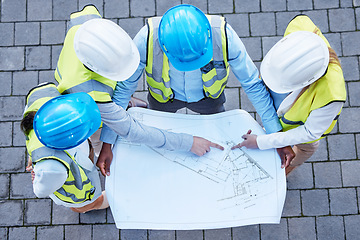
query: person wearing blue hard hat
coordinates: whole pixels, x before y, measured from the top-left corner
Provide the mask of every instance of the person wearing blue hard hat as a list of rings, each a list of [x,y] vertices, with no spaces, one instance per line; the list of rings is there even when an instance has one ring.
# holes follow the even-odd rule
[[[94,157],[86,140],[99,126],[101,121],[99,112],[95,103],[90,96],[85,93],[79,94],[70,94],[66,96],[61,96],[54,83],[43,83],[31,89],[27,95],[26,100],[26,105],[21,124],[21,128],[26,137],[26,146],[29,156],[27,171],[31,171],[33,183],[33,190],[36,196],[40,198],[49,196],[56,204],[71,208],[74,212],[86,212],[91,210],[107,208],[109,205],[107,200],[105,191],[101,191],[101,187],[99,174],[92,161]],[[63,126],[67,126],[68,130],[72,135],[64,136],[62,131],[59,132],[57,127]],[[46,125],[54,125],[51,132],[47,131]]]
[[[259,71],[252,61],[238,35],[226,21],[224,17],[213,15],[206,15],[195,6],[184,4],[170,8],[162,17],[154,17],[147,19],[146,24],[135,36],[134,41],[140,53],[140,63],[135,73],[125,81],[125,86],[116,86],[113,97],[116,104],[123,104],[129,99],[122,97],[131,95],[136,89],[137,84],[145,68],[148,91],[148,100],[150,109],[169,112],[175,112],[184,107],[201,114],[211,114],[225,111],[224,104],[226,100],[224,90],[228,81],[231,68],[235,76],[240,82],[244,90],[260,117],[267,133],[281,132],[282,127],[277,116],[271,97],[259,75]],[[284,166],[294,157],[291,147],[287,146],[278,150]]]
[[[125,111],[132,94],[122,96],[127,99],[126,103],[117,105],[111,100],[115,86],[127,88],[126,84],[121,82],[133,74],[137,68],[140,60],[139,53],[135,44],[125,31],[119,26],[110,20],[102,19],[95,6],[89,4],[80,11],[71,14],[69,26],[59,58],[55,72],[55,79],[59,82],[58,89],[61,94],[84,92],[89,94],[96,102],[100,112],[103,125],[102,132],[112,135],[112,139],[105,139],[101,151],[97,161],[97,165],[103,175],[110,175],[110,164],[112,160],[111,144],[115,143],[117,135],[125,138],[129,141],[142,143],[154,147],[159,147],[171,150],[179,150],[190,151],[200,156],[210,151],[210,147],[223,149],[223,147],[203,138],[187,134],[175,133],[144,125],[135,120]]]

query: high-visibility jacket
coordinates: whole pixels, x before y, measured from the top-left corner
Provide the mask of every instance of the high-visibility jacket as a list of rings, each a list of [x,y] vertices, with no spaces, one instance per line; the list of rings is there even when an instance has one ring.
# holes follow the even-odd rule
[[[74,37],[76,32],[83,23],[91,19],[97,18],[101,18],[101,16],[94,5],[88,5],[78,12],[72,13],[70,16],[70,20],[67,33],[64,42],[59,58],[55,72],[55,79],[59,82],[58,89],[61,94],[80,92],[87,92],[97,102],[110,102],[114,90],[117,82],[104,77],[87,69],[76,55],[74,48]]]
[[[326,74],[315,82],[311,84],[307,90],[300,96],[290,109],[290,110],[283,115],[280,120],[284,131],[295,128],[305,123],[311,111],[325,106],[333,102],[345,102],[346,98],[346,94],[345,83],[342,70],[340,66],[334,63],[329,63],[329,65]],[[321,32],[311,20],[310,18],[305,15],[297,15],[289,24],[285,32],[284,36],[297,31],[308,31],[316,33],[322,38],[330,49],[330,44],[322,34]],[[319,139],[315,140],[316,141],[324,137],[331,132],[336,123],[341,111],[341,109],[337,116],[333,120],[332,124],[330,126]]]
[[[73,156],[66,151],[55,150],[45,147],[38,139],[33,129],[32,129],[26,137],[26,146],[30,157],[34,165],[41,160],[46,161],[46,159],[51,159],[59,161],[67,168],[68,176],[63,186],[54,192],[54,195],[62,201],[70,203],[82,203],[86,201],[91,200],[95,192],[95,189],[87,175],[88,171],[79,166]],[[27,110],[25,111],[24,115],[31,111],[37,111],[44,103],[53,98],[60,95],[56,88],[55,84],[51,84],[42,85],[32,89],[29,93],[26,99]]]
[[[225,18],[220,16],[212,16],[208,15],[212,30],[213,50],[213,58],[208,64],[201,68],[204,96],[216,99],[220,96],[226,86],[229,74],[228,53],[227,48],[226,25]],[[148,33],[147,58],[145,70],[147,83],[150,94],[159,102],[164,103],[174,98],[174,95],[170,85],[169,66],[169,61],[165,54],[161,49],[158,39],[158,29],[161,17],[155,17],[147,19]]]

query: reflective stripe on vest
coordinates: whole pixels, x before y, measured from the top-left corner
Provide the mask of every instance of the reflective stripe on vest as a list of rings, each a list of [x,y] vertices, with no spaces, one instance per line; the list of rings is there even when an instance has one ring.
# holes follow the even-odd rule
[[[330,62],[326,74],[308,87],[297,100],[285,115],[279,118],[284,131],[292,129],[304,124],[312,111],[325,106],[333,102],[339,101],[340,102],[345,102],[346,98],[346,94],[345,83],[342,70],[340,66]],[[285,36],[293,32],[300,31],[309,31],[314,32],[315,30],[318,35],[323,38],[327,45],[330,47],[329,43],[311,20],[311,19],[304,15],[299,15],[290,22],[285,32]],[[335,116],[330,126],[319,139],[315,140],[316,141],[328,135],[334,127],[341,112],[341,109],[337,116]]]
[[[95,7],[90,5],[81,10],[70,15],[69,29],[66,35],[62,50],[60,54],[55,73],[55,79],[59,82],[58,88],[59,92],[63,94],[67,93],[84,92],[88,93],[96,102],[110,102],[114,90],[117,82],[106,78],[85,68],[81,61],[77,57],[73,46],[75,33],[82,24],[90,19],[101,18],[101,16]]]
[[[169,61],[165,54],[162,51],[158,39],[158,29],[161,17],[154,17],[147,20],[148,32],[147,58],[145,70],[146,72],[146,79],[150,94],[158,101],[163,103],[173,99],[174,96],[170,86],[169,65]],[[227,48],[226,25],[225,18],[218,16],[207,16],[211,24],[213,35],[213,58],[210,63],[200,69],[202,73],[203,88],[206,97],[217,98],[221,95],[226,85],[229,74],[229,65],[227,59]]]

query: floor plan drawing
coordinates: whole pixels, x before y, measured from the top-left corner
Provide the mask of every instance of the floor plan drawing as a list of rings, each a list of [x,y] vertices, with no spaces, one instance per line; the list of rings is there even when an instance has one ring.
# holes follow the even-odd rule
[[[285,197],[285,176],[283,171],[280,167],[280,161],[275,150],[262,151],[243,148],[231,150],[232,147],[241,141],[241,136],[251,128],[255,134],[263,134],[263,130],[249,114],[242,110],[235,110],[223,113],[205,116],[163,113],[146,109],[135,109],[129,112],[136,120],[146,124],[175,132],[181,132],[203,137],[224,146],[224,150],[213,149],[201,158],[190,152],[170,151],[129,142],[123,139],[119,139],[114,148],[114,158],[111,168],[111,175],[106,180],[106,190],[109,195],[109,202],[116,223],[119,228],[144,229],[201,229],[237,226],[260,223],[279,223]]]

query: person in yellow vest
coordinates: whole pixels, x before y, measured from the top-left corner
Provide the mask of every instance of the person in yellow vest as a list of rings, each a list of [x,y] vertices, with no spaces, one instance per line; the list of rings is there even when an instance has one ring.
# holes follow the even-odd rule
[[[273,46],[263,59],[260,69],[262,78],[271,91],[280,121],[283,127],[283,132],[260,136],[250,134],[251,130],[243,136],[244,141],[235,147],[243,147],[265,149],[292,145],[296,156],[285,170],[287,174],[310,158],[319,146],[319,141],[331,132],[339,116],[346,98],[345,83],[341,66],[337,55],[319,29],[307,15],[298,15],[288,25],[283,38]]]
[[[138,50],[132,40],[122,28],[110,20],[102,19],[94,5],[88,5],[80,11],[71,14],[68,29],[55,71],[55,77],[59,84],[58,89],[61,94],[84,92],[89,94],[96,102],[100,110],[102,122],[104,123],[102,132],[107,130],[116,136],[118,135],[132,142],[140,142],[155,147],[165,148],[171,150],[177,149],[180,150],[190,151],[200,156],[211,150],[210,147],[224,149],[219,145],[211,142],[203,138],[186,134],[174,133],[146,126],[136,121],[124,110],[128,104],[131,95],[127,96],[128,98],[127,103],[123,105],[116,105],[111,99],[115,86],[127,87],[125,82],[121,82],[131,76],[137,68],[140,59]],[[112,159],[111,146],[115,141],[108,142],[102,139],[105,143],[103,145],[103,149],[107,149],[106,154],[100,154],[97,164],[103,175],[110,175],[109,169]]]
[[[117,104],[124,104],[130,99],[123,96],[130,96],[136,89],[138,81],[142,78],[142,74],[145,69],[148,92],[148,100],[150,109],[168,112],[174,112],[185,107],[197,113],[204,114],[212,114],[225,111],[224,104],[226,100],[224,90],[226,86],[231,68],[235,76],[240,82],[242,87],[261,118],[264,127],[267,133],[272,133],[280,131],[282,127],[277,116],[271,97],[259,75],[258,70],[247,53],[244,45],[230,25],[226,22],[224,17],[213,15],[206,15],[195,6],[184,4],[171,8],[161,17],[154,17],[147,19],[146,24],[137,34],[134,39],[140,53],[140,63],[135,73],[125,81],[126,86],[118,84],[114,92],[113,99]],[[285,165],[285,159],[289,160],[293,158],[291,147],[277,149]]]
[[[37,86],[30,90],[26,98],[26,105],[21,124],[21,128],[26,137],[26,145],[29,156],[29,161],[26,169],[32,172],[33,190],[36,196],[40,198],[49,196],[56,204],[65,206],[70,208],[76,212],[85,212],[96,209],[103,209],[109,207],[105,191],[101,191],[101,187],[99,174],[92,161],[93,156],[89,155],[90,149],[87,141],[80,145],[68,150],[54,150],[43,145],[35,133],[33,125],[35,115],[41,106],[53,98],[61,96],[54,83],[45,83]]]

